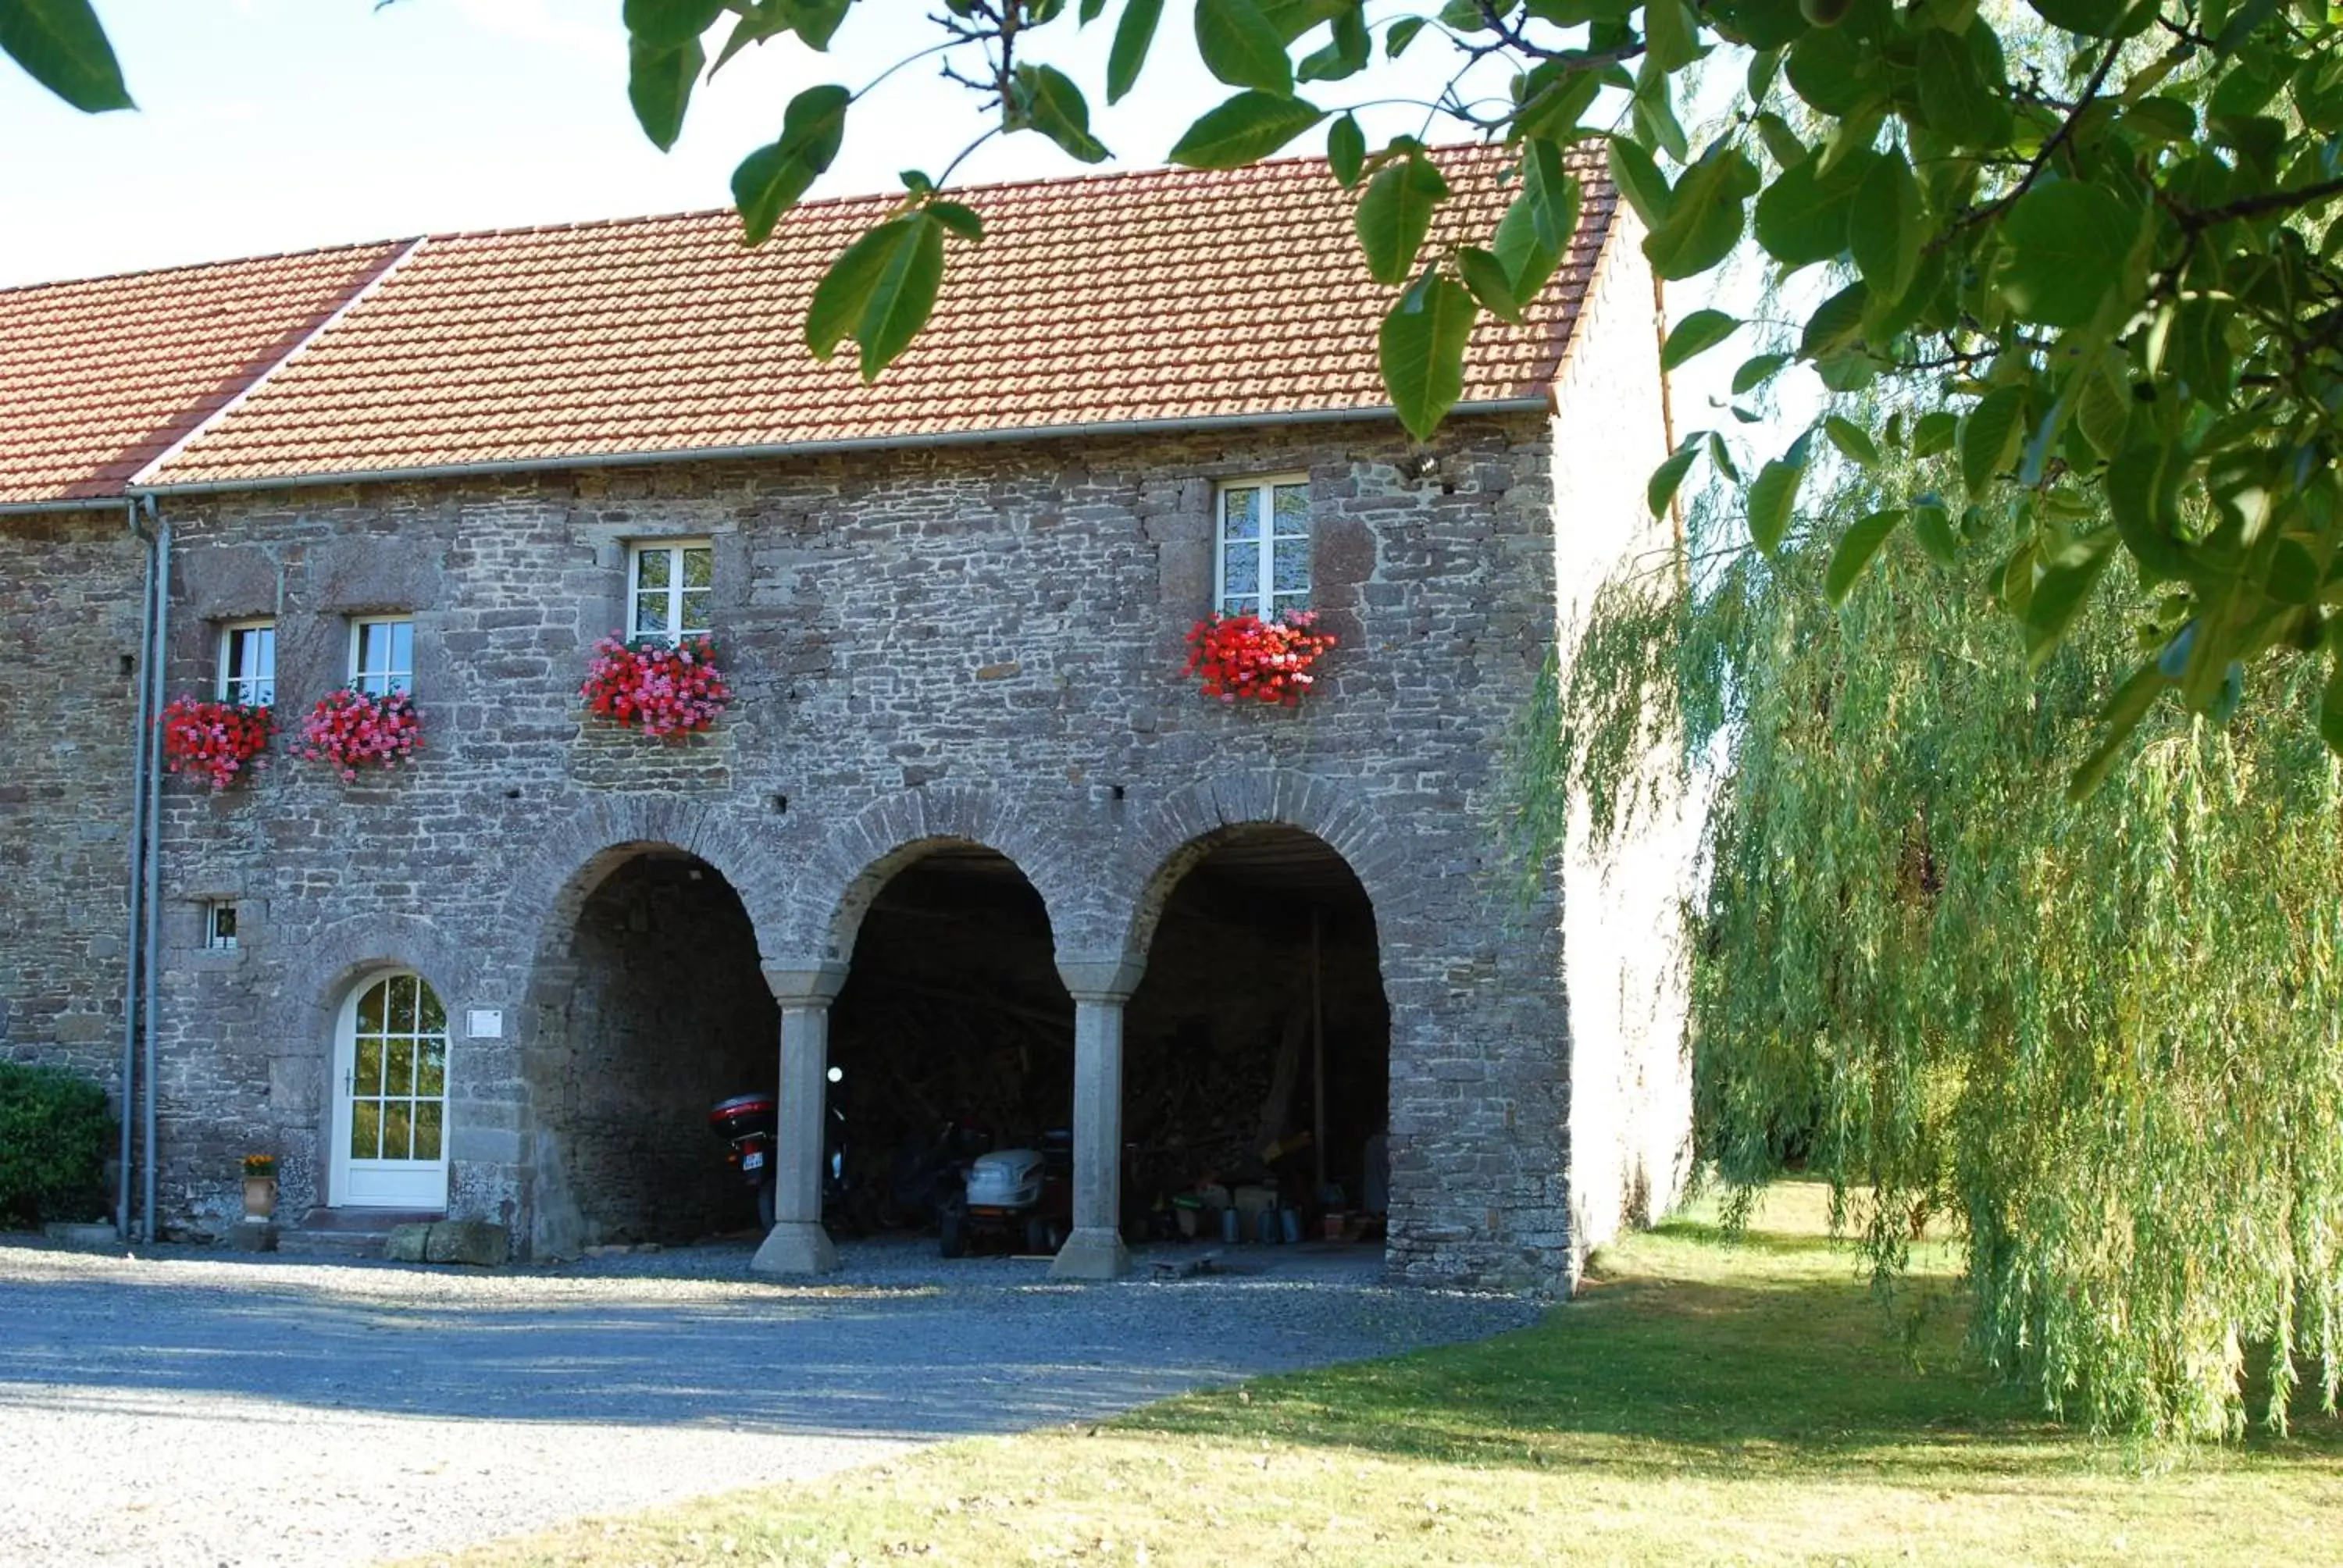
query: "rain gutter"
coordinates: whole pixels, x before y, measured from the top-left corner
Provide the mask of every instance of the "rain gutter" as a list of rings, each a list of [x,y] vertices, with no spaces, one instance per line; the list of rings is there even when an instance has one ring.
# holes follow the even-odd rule
[[[1397,417],[1389,405],[1357,407],[1090,422],[1003,428],[531,457],[361,470],[295,474],[176,484],[149,483],[160,459],[133,481],[132,493],[147,498],[198,496],[312,487],[464,478],[592,468],[791,457],[870,451],[924,449],[1011,443],[1269,428],[1379,421]],[[1457,404],[1450,412],[1450,418],[1503,414],[1552,414],[1553,397],[1542,391],[1533,396]]]

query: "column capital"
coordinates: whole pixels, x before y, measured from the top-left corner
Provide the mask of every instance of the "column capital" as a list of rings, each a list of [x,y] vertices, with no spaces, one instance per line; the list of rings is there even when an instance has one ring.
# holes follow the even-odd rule
[[[840,992],[849,973],[849,965],[835,960],[782,960],[764,962],[761,970],[775,999],[783,1007],[825,1006]]]
[[[1064,986],[1076,1001],[1095,1003],[1125,1001],[1139,985],[1143,970],[1143,962],[1116,955],[1105,959],[1060,958],[1056,965]]]

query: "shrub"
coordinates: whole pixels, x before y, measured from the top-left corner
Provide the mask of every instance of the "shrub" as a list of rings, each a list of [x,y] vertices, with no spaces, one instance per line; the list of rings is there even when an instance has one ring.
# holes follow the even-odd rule
[[[63,1070],[0,1060],[0,1225],[36,1225],[50,1220],[85,1221],[105,1211],[104,1161],[115,1125],[101,1087]]]

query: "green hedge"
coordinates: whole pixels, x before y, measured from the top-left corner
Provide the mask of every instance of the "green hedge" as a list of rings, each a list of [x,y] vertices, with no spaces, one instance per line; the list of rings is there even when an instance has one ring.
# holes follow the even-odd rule
[[[102,1087],[62,1070],[0,1060],[0,1227],[34,1226],[51,1221],[86,1221],[107,1211],[103,1163],[116,1127]]]

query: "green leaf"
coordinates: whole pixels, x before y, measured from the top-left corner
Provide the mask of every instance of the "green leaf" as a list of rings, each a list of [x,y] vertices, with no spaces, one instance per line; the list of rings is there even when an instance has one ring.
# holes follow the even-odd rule
[[[1513,297],[1525,304],[1535,298],[1560,263],[1560,251],[1544,246],[1538,236],[1539,226],[1533,212],[1533,197],[1526,192],[1515,198],[1498,225],[1492,251],[1506,269]]]
[[[1353,115],[1345,114],[1334,122],[1328,134],[1327,147],[1330,168],[1344,189],[1355,188],[1361,177],[1366,151],[1363,131]]]
[[[1820,360],[1845,350],[1858,339],[1869,297],[1865,285],[1858,281],[1825,299],[1808,318],[1801,336],[1798,355],[1802,359]]]
[[[1422,15],[1407,15],[1393,21],[1387,31],[1385,44],[1386,58],[1397,58],[1403,54],[1429,20]]]
[[[920,210],[955,234],[972,242],[980,242],[983,236],[982,218],[975,210],[960,203],[946,200],[931,200],[925,203]]]
[[[705,55],[697,39],[676,48],[656,48],[637,39],[630,41],[628,97],[641,128],[655,146],[664,151],[671,149],[681,130],[692,89],[705,63]]]
[[[1844,603],[1862,572],[1905,518],[1905,508],[1896,508],[1872,512],[1851,527],[1834,549],[1826,569],[1825,585],[1827,597],[1834,607]]]
[[[1728,337],[1743,325],[1737,318],[1719,310],[1704,307],[1687,316],[1668,333],[1662,349],[1662,369],[1671,371]]]
[[[1655,518],[1667,511],[1691,467],[1699,456],[1704,432],[1687,437],[1655,470],[1647,483],[1647,506]]]
[[[1921,33],[1918,47],[1917,84],[1921,107],[1929,129],[1957,146],[1966,147],[1990,147],[2006,141],[2012,131],[2012,115],[2004,97],[1994,91],[1980,70],[1973,46],[1966,36],[1936,28]]]
[[[1866,156],[1848,160],[1826,175],[1821,172],[1818,156],[1785,171],[1768,185],[1756,202],[1754,221],[1756,238],[1772,258],[1792,268],[1833,258],[1847,248],[1850,208],[1873,160]]]
[[[1523,150],[1523,187],[1541,243],[1560,254],[1566,252],[1577,229],[1582,196],[1579,180],[1568,172],[1559,149],[1552,141],[1541,139],[1525,142]]]
[[[1645,43],[1650,67],[1658,74],[1670,75],[1691,63],[1700,55],[1695,22],[1682,0],[1645,0]]]
[[[1941,566],[1951,567],[1957,562],[1959,550],[1957,539],[1952,529],[1945,506],[1931,497],[1915,502],[1911,508],[1916,538],[1926,554]]]
[[[1954,444],[1958,431],[1958,417],[1950,411],[1937,410],[1921,416],[1915,424],[1911,451],[1915,458],[1925,458],[1950,449]]]
[[[88,0],[0,0],[0,47],[36,81],[75,109],[92,114],[135,107],[109,41]]]
[[[1355,212],[1355,228],[1372,276],[1379,283],[1394,286],[1409,276],[1437,206],[1450,193],[1446,181],[1428,156],[1413,155],[1387,165],[1370,180]]]
[[[1868,433],[1844,417],[1834,415],[1825,418],[1824,425],[1825,434],[1840,452],[1851,460],[1865,469],[1878,469],[1882,461],[1881,454]]]
[[[1656,229],[1664,224],[1670,214],[1673,192],[1650,154],[1630,138],[1615,135],[1608,137],[1608,162],[1614,182],[1648,228]]]
[[[2138,212],[2112,192],[2097,185],[2072,180],[2034,186],[2011,207],[2000,225],[2007,252],[1998,286],[2012,309],[2024,319],[2066,328],[2088,324],[2121,279],[2141,226]]]
[[[1728,482],[1737,485],[1741,482],[1741,475],[1720,432],[1710,432],[1707,441],[1707,451],[1711,463]]]
[[[1920,188],[1901,149],[1893,147],[1874,161],[1861,176],[1847,211],[1847,243],[1856,265],[1875,298],[1900,299],[1914,280],[1927,232]]]
[[[2026,0],[2033,9],[2052,26],[2091,36],[2109,38],[2118,36],[2118,25],[2131,5],[2131,0]]]
[[[1465,284],[1481,306],[1503,320],[1518,323],[1523,319],[1523,310],[1513,291],[1512,280],[1506,266],[1489,250],[1473,246],[1461,246],[1456,253],[1456,266]]]
[[[1170,162],[1190,167],[1216,170],[1241,167],[1269,156],[1326,117],[1327,112],[1298,98],[1254,90],[1240,92],[1195,120],[1169,153]]]
[[[896,246],[866,305],[856,335],[860,345],[860,373],[866,384],[876,379],[879,374],[906,349],[928,322],[940,289],[943,265],[944,226],[921,214],[906,220],[913,229],[909,242]]]
[[[1747,519],[1751,538],[1757,548],[1768,555],[1777,553],[1793,517],[1797,493],[1806,470],[1805,441],[1803,437],[1784,457],[1766,462],[1748,488],[1746,498]]]
[[[2067,793],[2070,800],[2080,802],[2100,786],[2158,697],[2174,683],[2153,661],[2134,671],[2103,709],[2099,717],[2102,742],[2071,777]]]
[[[1061,72],[1044,65],[1019,64],[1014,70],[1013,89],[1016,103],[1030,125],[1078,160],[1086,163],[1102,162],[1110,156],[1109,149],[1090,134],[1088,104],[1078,86]]]
[[[2319,713],[2319,731],[2329,749],[2343,757],[2343,652],[2338,652],[2336,658],[2335,668],[2325,689]]]
[[[2116,542],[2114,530],[2103,528],[2061,550],[2037,579],[2024,618],[2028,665],[2038,669],[2062,640],[2113,557]]]
[[[1127,0],[1116,27],[1109,55],[1106,81],[1109,105],[1119,103],[1134,86],[1147,58],[1162,11],[1163,0]]]
[[[1331,42],[1305,58],[1297,69],[1297,78],[1303,81],[1343,80],[1365,69],[1372,58],[1372,40],[1365,23],[1363,5],[1354,5],[1340,9],[1332,18]]]
[[[724,0],[623,0],[622,18],[630,35],[657,49],[675,49],[699,39],[726,10]]]
[[[1289,94],[1293,85],[1292,68],[1283,42],[1254,0],[1197,0],[1194,23],[1196,43],[1205,65],[1216,78],[1232,86],[1253,88],[1274,95]]]
[[[2006,386],[1986,395],[1962,419],[1959,439],[1959,458],[1964,485],[1972,498],[1984,497],[1995,478],[2013,463],[2023,434],[2025,387]]]
[[[917,220],[903,216],[876,226],[852,242],[831,265],[816,287],[809,309],[805,333],[809,349],[820,359],[831,358],[840,342],[856,333],[880,281],[899,251],[916,242]]]
[[[2161,445],[2143,444],[2123,453],[2109,463],[2103,487],[2111,517],[2127,551],[2133,556],[2147,585],[2185,578],[2190,562],[2177,536],[2180,521],[2177,496],[2187,460]]]
[[[1776,352],[1756,356],[1745,360],[1736,370],[1731,384],[1731,395],[1737,397],[1743,396],[1768,381],[1795,357],[1791,354]]]
[[[1404,427],[1417,440],[1427,440],[1463,392],[1463,359],[1476,312],[1473,297],[1463,287],[1434,273],[1428,273],[1399,298],[1379,331],[1379,359],[1383,383]]]
[[[2101,457],[2111,458],[2125,448],[2132,400],[2109,365],[2103,364],[2081,372],[2083,379],[2077,403],[2077,422],[2086,439]]]
[[[817,177],[829,168],[841,145],[845,118],[852,98],[845,87],[830,85],[808,88],[794,96],[785,111],[782,135],[774,142],[749,154],[734,171],[731,186],[748,244],[759,245],[769,236],[781,216],[796,206]]]
[[[1744,233],[1745,200],[1757,187],[1760,179],[1755,166],[1737,146],[1722,146],[1714,149],[1686,171],[1672,197],[1669,219],[1645,236],[1642,248],[1661,278],[1673,280],[1693,276],[1710,269],[1729,255]]]

